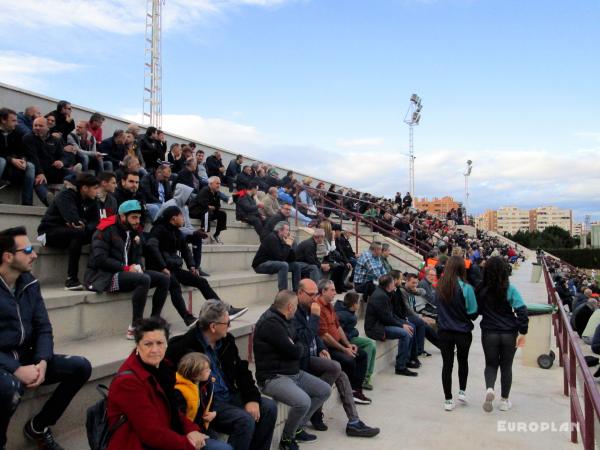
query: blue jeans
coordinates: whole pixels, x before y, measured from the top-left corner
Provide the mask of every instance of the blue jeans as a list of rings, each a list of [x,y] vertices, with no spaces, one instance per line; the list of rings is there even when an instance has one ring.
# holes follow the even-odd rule
[[[300,268],[301,274],[301,278],[309,278],[316,283],[322,278],[322,274],[320,268],[315,265],[302,262],[296,262]]]
[[[413,344],[413,338],[404,328],[395,326],[385,326],[385,333],[386,339],[398,339],[398,352],[396,358],[395,369],[400,370],[405,369],[411,353],[411,347]]]
[[[260,264],[254,269],[256,273],[267,274],[273,274],[277,273],[278,277],[278,290],[280,291],[288,288],[288,272],[292,272],[292,282],[293,290],[297,292],[301,274],[301,270],[299,263],[293,262],[289,263],[282,261],[267,261]]]
[[[11,172],[9,177],[11,182],[15,182],[22,183],[21,200],[23,205],[33,205],[33,195],[35,176],[35,168],[33,164],[27,161],[26,168],[24,171],[14,168]],[[0,178],[2,178],[8,163],[5,158],[0,158]]]
[[[416,346],[417,354],[421,354],[424,350],[424,344],[426,332],[426,325],[424,321],[420,317],[416,316],[409,316],[408,320],[415,330],[413,337]]]

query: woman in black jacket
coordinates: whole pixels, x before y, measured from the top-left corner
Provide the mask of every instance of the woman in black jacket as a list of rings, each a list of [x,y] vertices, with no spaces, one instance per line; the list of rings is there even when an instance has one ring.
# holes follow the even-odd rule
[[[499,407],[500,411],[507,411],[512,407],[509,397],[512,380],[512,364],[516,348],[524,345],[528,326],[527,309],[517,289],[509,283],[510,267],[506,261],[500,257],[492,257],[487,261],[484,269],[483,280],[476,292],[479,311],[481,315],[482,342],[486,364],[484,375],[487,389],[483,408],[487,413],[493,410],[494,388],[499,366],[501,373],[501,399]]]

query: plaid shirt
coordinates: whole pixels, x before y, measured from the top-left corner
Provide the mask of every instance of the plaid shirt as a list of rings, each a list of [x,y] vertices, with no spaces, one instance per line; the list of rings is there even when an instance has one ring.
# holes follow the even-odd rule
[[[354,271],[354,284],[362,284],[376,280],[381,276],[385,275],[386,273],[385,269],[380,259],[380,258],[374,256],[371,251],[367,250],[361,254],[357,261]]]

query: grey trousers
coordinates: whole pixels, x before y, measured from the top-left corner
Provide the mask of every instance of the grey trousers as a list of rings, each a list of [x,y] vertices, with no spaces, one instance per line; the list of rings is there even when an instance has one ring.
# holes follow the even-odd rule
[[[340,363],[331,359],[327,359],[314,356],[311,356],[309,363],[309,372],[318,377],[330,385],[335,383],[341,399],[343,407],[349,421],[359,420],[359,418],[353,398],[353,391],[348,376],[342,371]]]
[[[317,409],[328,399],[331,393],[331,387],[324,381],[304,371],[300,371],[297,375],[278,375],[274,378],[267,380],[262,388],[262,392],[277,401],[288,405],[290,409],[284,427],[282,434],[282,439],[293,439],[298,428],[304,426]]]

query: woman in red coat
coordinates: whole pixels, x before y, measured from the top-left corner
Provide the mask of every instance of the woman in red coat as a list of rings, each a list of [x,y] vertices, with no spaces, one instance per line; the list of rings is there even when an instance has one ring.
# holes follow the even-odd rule
[[[161,318],[153,317],[139,322],[135,330],[136,349],[120,367],[118,376],[114,379],[110,387],[108,397],[108,416],[109,426],[113,426],[122,417],[126,418],[125,422],[115,430],[110,440],[108,450],[196,450],[205,447],[207,437],[199,432],[199,427],[177,411],[174,393],[175,372],[163,362],[166,350],[169,332],[168,324]]]

